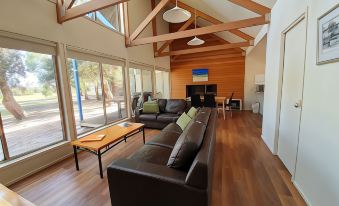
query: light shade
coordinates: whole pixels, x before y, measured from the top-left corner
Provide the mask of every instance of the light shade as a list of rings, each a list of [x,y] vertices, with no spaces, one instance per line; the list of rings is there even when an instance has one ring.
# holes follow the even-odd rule
[[[171,23],[181,23],[186,21],[191,17],[191,13],[188,11],[184,9],[180,8],[176,6],[176,7],[173,8],[167,11],[163,14],[163,19],[168,22]]]
[[[195,36],[192,40],[190,40],[187,44],[191,46],[196,46],[204,44],[206,42],[204,40],[200,39]]]

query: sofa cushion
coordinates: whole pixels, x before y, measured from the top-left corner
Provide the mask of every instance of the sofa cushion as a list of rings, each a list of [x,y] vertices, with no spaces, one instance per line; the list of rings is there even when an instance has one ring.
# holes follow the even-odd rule
[[[194,118],[196,115],[198,111],[195,107],[191,107],[189,111],[188,110],[187,115],[191,117],[192,118]]]
[[[185,113],[183,113],[178,119],[176,122],[176,124],[178,124],[182,130],[184,130],[192,119]]]
[[[139,117],[140,121],[156,121],[157,115],[158,114],[141,114]]]
[[[198,151],[203,140],[206,128],[206,125],[200,122],[196,122],[192,121],[189,125],[183,132],[178,139],[172,151],[169,159],[167,165],[168,166],[172,168],[181,169],[185,169],[189,168]]]
[[[158,103],[154,102],[145,102],[143,105],[143,113],[146,114],[154,114],[159,113],[159,108]]]
[[[128,159],[144,162],[152,163],[155,164],[166,165],[166,164],[171,153],[171,149],[154,145],[145,145],[138,150],[138,151],[131,155]]]
[[[174,146],[180,135],[179,133],[168,131],[160,131],[162,132],[158,135],[154,137],[154,138],[147,142],[148,145],[156,145],[169,148],[172,149],[174,148]]]
[[[162,113],[157,116],[157,121],[162,122],[169,122],[167,123],[176,122],[178,120],[179,116],[178,114],[166,113]]]
[[[180,135],[183,131],[180,127],[180,126],[175,123],[171,123],[167,125],[162,131],[166,131],[178,133]]]
[[[165,112],[168,113],[175,113],[173,114],[183,113],[185,110],[186,105],[186,101],[182,99],[168,99],[166,105]]]
[[[159,99],[158,102],[160,113],[164,113],[166,111],[166,107],[167,99]]]

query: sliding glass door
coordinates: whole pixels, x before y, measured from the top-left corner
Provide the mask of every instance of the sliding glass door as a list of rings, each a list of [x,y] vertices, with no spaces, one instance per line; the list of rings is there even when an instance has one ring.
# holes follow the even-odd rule
[[[76,129],[78,135],[92,130],[127,117],[126,106],[126,99],[124,83],[124,62],[119,62],[93,55],[73,52],[70,52],[71,56],[75,58],[68,58],[68,72],[70,81],[73,104],[74,116],[76,123]]]
[[[157,70],[155,71],[156,87],[156,97],[158,98],[162,98],[169,99],[170,97],[170,85],[169,72],[165,71]]]
[[[123,68],[120,66],[116,66],[108,64],[102,64],[103,76],[103,83],[105,102],[106,114],[107,122],[113,122],[123,118],[127,118],[126,106],[125,101],[126,103],[126,98],[124,84],[124,77]]]
[[[90,61],[86,61],[73,59],[69,59],[68,63],[69,67],[69,73],[71,86],[71,90],[73,103],[74,115],[76,123],[77,133],[83,133],[90,130],[104,125],[105,123],[103,104],[103,100],[102,93],[99,63]]]

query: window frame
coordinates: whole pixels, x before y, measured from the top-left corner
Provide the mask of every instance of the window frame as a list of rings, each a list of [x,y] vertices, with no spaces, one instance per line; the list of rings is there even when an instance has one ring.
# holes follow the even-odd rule
[[[3,125],[2,116],[0,122],[1,144],[4,155],[4,159],[0,160],[0,164],[15,160],[27,155],[43,150],[47,148],[67,141],[68,137],[66,122],[65,116],[66,112],[64,105],[64,100],[62,96],[61,89],[61,83],[59,65],[57,60],[58,54],[58,50],[57,43],[50,41],[36,38],[28,36],[5,31],[0,30],[0,48],[16,50],[25,52],[38,53],[47,55],[51,55],[53,64],[54,74],[54,79],[56,86],[56,91],[58,103],[58,107],[60,119],[62,137],[61,140],[47,144],[41,147],[24,152],[10,157],[6,136]]]
[[[104,78],[102,65],[105,64],[116,66],[121,66],[122,70],[123,81],[124,87],[124,100],[126,107],[126,117],[124,117],[115,121],[108,122],[106,112],[106,99],[103,94],[103,109],[105,120],[105,124],[101,126],[88,130],[84,132],[78,133],[76,127],[76,123],[75,119],[73,102],[72,98],[70,99],[71,103],[70,106],[72,111],[71,115],[73,119],[73,125],[75,136],[78,139],[102,129],[118,123],[118,122],[125,121],[131,117],[127,111],[128,101],[127,96],[129,92],[127,90],[125,75],[126,65],[126,59],[117,57],[94,51],[72,46],[70,45],[66,45],[66,51],[65,60],[67,63],[68,59],[75,59],[85,61],[90,61],[95,62],[99,64],[99,70],[101,87],[103,88],[103,82]],[[66,72],[68,84],[69,86],[69,91],[72,97],[71,84],[71,79],[68,72]],[[67,71],[70,68],[66,68]]]
[[[89,17],[88,15],[84,15],[83,17],[88,20],[106,28],[121,35],[125,35],[124,27],[123,22],[123,18],[122,3],[113,6],[117,6],[118,14],[118,19],[117,17],[118,23],[118,29],[111,28],[107,26],[99,20],[97,20],[96,13],[97,11],[89,13],[89,14],[93,15],[93,18]],[[109,6],[108,8],[110,8]]]

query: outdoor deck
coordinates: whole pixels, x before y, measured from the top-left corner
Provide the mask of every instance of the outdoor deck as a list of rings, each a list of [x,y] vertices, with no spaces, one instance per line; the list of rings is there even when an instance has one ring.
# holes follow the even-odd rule
[[[22,120],[17,120],[9,114],[6,114],[5,108],[0,108],[1,113],[3,113],[3,121],[6,139],[10,155],[12,157],[24,154],[55,143],[64,140],[63,131],[61,123],[61,119],[59,110],[59,106],[56,99],[47,99],[43,100],[39,100],[21,101],[20,104],[24,109],[26,113],[26,118]],[[85,100],[82,102],[83,108],[84,121],[95,123],[98,125],[104,125],[105,119],[102,107],[102,101],[90,100]],[[108,123],[120,119],[117,105],[111,104],[107,116]],[[81,126],[76,104],[74,104],[75,118],[78,134],[92,130],[95,128]],[[121,117],[126,117],[126,112],[124,104],[121,110]],[[0,158],[3,157],[2,151],[0,149]]]

